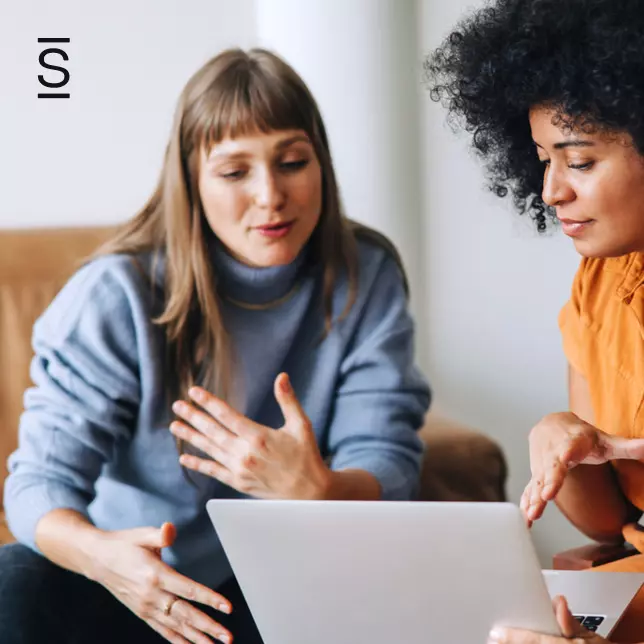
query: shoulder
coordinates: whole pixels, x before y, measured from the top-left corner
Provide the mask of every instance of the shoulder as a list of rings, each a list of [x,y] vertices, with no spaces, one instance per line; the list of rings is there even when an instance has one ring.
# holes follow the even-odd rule
[[[145,308],[145,302],[150,299],[152,286],[149,269],[150,261],[146,256],[120,255],[115,254],[97,258],[90,261],[77,270],[62,288],[37,322],[35,331],[46,332],[49,342],[62,341],[83,327],[103,328],[118,326],[132,326],[134,311]]]
[[[391,324],[406,328],[409,315],[407,282],[396,249],[386,237],[367,229],[366,235],[361,231],[355,235],[356,242],[357,268],[356,280],[354,284],[352,304],[346,317],[340,327],[345,332],[351,328],[360,333],[368,333],[374,329]],[[345,276],[345,281],[336,292],[336,303],[334,311],[339,313],[344,310],[352,289]]]
[[[407,283],[401,258],[395,246],[386,236],[371,229],[360,227],[354,232],[358,251],[358,277],[361,287],[376,286],[383,286],[382,280],[392,284],[398,284],[401,291],[407,293]]]

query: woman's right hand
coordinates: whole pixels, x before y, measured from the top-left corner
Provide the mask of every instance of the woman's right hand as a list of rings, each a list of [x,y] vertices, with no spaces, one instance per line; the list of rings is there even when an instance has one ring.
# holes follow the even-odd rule
[[[171,643],[176,644],[213,644],[210,635],[225,643],[233,642],[230,632],[190,603],[194,601],[230,614],[232,608],[228,600],[212,590],[180,574],[161,560],[161,549],[172,544],[176,536],[176,530],[172,524],[166,523],[160,528],[140,528],[102,533],[89,576],[107,589],[128,608]]]
[[[549,414],[531,430],[529,439],[530,461],[532,477],[525,489],[521,499],[520,505],[529,526],[542,515],[548,502],[554,499],[562,487],[568,471],[580,464],[599,465],[615,459],[627,459],[644,460],[644,439],[630,439],[608,435],[570,412]]]
[[[583,628],[573,616],[564,597],[558,596],[553,600],[553,606],[563,637],[552,636],[525,630],[505,628],[495,628],[490,634],[487,644],[610,644],[607,640]]]

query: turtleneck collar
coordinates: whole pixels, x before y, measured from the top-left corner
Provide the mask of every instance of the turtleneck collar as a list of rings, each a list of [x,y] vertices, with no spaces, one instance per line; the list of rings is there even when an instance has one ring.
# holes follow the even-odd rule
[[[230,255],[219,241],[215,240],[210,246],[213,259],[218,286],[222,293],[239,302],[255,305],[264,305],[285,296],[292,290],[299,278],[308,254],[308,243],[291,264],[269,267],[254,267],[246,265]]]

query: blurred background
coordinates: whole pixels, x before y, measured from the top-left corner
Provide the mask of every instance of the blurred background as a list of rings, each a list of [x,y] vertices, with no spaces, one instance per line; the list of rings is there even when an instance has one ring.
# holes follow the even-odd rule
[[[153,190],[160,168],[176,99],[191,73],[226,46],[265,46],[282,55],[304,77],[318,101],[327,126],[347,215],[388,233],[400,250],[410,276],[418,334],[418,361],[433,385],[435,407],[443,414],[485,432],[502,444],[510,466],[509,499],[517,503],[529,475],[527,435],[543,415],[566,408],[566,367],[557,326],[557,313],[567,298],[578,258],[571,243],[560,233],[538,236],[530,220],[516,216],[508,204],[486,192],[482,169],[469,152],[467,138],[449,131],[442,108],[431,102],[422,81],[422,61],[467,10],[482,1],[436,0],[113,0],[109,3],[90,3],[80,0],[23,0],[0,7],[0,55],[2,75],[0,102],[0,228],[79,227],[118,223],[132,217]],[[45,48],[37,38],[70,37],[64,48],[69,56],[69,100],[38,100],[39,53]],[[533,531],[542,564],[549,567],[552,553],[587,542],[552,506]]]

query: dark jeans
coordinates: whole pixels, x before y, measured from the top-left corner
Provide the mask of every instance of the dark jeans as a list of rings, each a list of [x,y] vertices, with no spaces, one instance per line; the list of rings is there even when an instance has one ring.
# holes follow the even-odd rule
[[[101,585],[59,567],[22,545],[13,544],[0,547],[0,644],[160,644],[168,642],[122,604]],[[197,606],[232,632],[235,644],[263,644],[237,582],[232,579],[216,590],[229,599],[233,606],[232,615],[225,615],[201,605]]]

